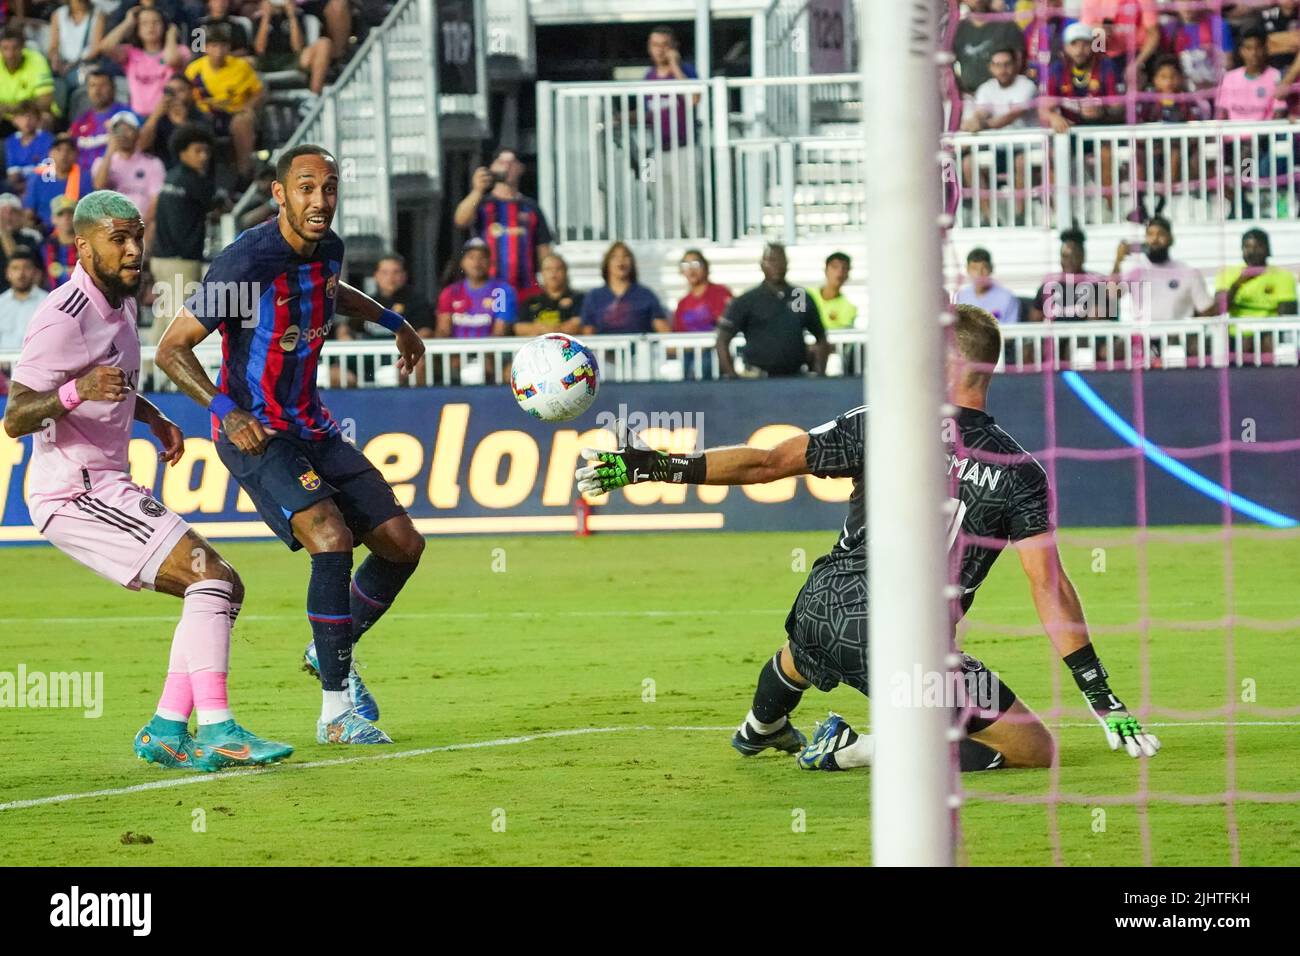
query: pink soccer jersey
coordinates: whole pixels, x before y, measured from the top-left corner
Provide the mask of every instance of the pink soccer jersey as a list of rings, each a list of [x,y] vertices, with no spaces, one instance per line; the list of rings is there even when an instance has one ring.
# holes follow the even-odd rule
[[[1247,77],[1245,68],[1241,67],[1223,74],[1216,96],[1216,110],[1230,120],[1268,120],[1273,118],[1275,109],[1285,108],[1285,101],[1273,99],[1274,90],[1282,78],[1277,68],[1269,67],[1254,78]]]
[[[60,505],[86,491],[104,472],[129,473],[128,449],[132,431],[140,367],[140,349],[136,326],[138,305],[134,298],[127,298],[119,309],[112,308],[79,263],[68,281],[44,299],[29,324],[19,361],[12,374],[13,380],[36,391],[51,391],[99,366],[121,367],[132,390],[122,402],[87,401],[33,435],[33,450],[29,470],[29,507],[35,527],[42,530]]]

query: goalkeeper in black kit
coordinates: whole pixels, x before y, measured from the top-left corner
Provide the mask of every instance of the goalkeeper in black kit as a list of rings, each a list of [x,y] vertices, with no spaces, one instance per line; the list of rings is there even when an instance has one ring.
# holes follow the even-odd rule
[[[842,770],[871,764],[873,738],[855,732],[841,716],[833,714],[819,726],[811,745],[788,718],[810,686],[827,692],[842,682],[868,694],[868,643],[867,542],[864,485],[866,409],[858,408],[769,449],[736,446],[674,456],[630,445],[614,451],[583,450],[587,464],[577,472],[579,490],[597,494],[642,481],[726,485],[762,483],[805,474],[854,479],[848,517],[834,549],[816,561],[786,618],[787,643],[761,668],[751,710],[731,740],[744,757],[770,749],[796,754],[804,769]],[[1154,756],[1161,747],[1110,689],[1106,672],[1091,642],[1079,598],[1062,565],[1050,519],[1045,470],[985,411],[987,393],[1002,346],[996,319],[980,308],[959,305],[947,361],[949,401],[955,406],[958,440],[949,446],[948,473],[955,485],[950,547],[962,594],[953,622],[965,614],[1002,548],[1012,545],[1020,558],[1040,620],[1102,727],[1111,750],[1122,748],[1132,757]],[[957,747],[962,771],[1050,766],[1056,746],[1048,729],[983,663],[964,653],[953,683],[967,692],[955,706],[967,733]]]

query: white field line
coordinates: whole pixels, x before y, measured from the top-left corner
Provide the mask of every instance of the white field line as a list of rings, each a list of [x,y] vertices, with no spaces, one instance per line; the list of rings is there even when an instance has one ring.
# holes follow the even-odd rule
[[[734,725],[722,726],[671,725],[662,727],[642,725],[578,728],[401,751],[394,751],[296,763],[288,762],[265,768],[224,771],[212,774],[196,774],[188,771],[185,775],[123,787],[48,796],[0,803],[0,812],[9,811],[99,797],[110,797],[233,779],[362,763],[398,760],[441,753],[516,745],[542,740],[598,734],[658,732],[693,732],[726,733],[734,731]],[[1224,721],[1147,723],[1143,726],[1156,728],[1226,726]],[[1234,727],[1300,727],[1300,721],[1234,721]],[[1060,727],[1093,729],[1098,725],[1094,722],[1062,723]]]
[[[785,615],[789,609],[789,605],[777,608],[742,607],[721,609],[648,609],[626,610],[602,609],[563,609],[528,611],[390,611],[384,617],[389,620],[471,619],[476,620],[499,618],[569,617],[576,618],[602,617],[638,618],[756,615]],[[27,626],[47,624],[175,623],[177,615],[100,615],[96,616],[15,617],[0,618],[0,626]],[[273,614],[254,614],[245,612],[239,616],[240,622],[258,621],[263,622],[301,620],[305,612]],[[1178,601],[1145,605],[1148,612],[1200,606],[1202,602]],[[1295,607],[1295,600],[1250,600],[1247,607]],[[1000,613],[1026,610],[1024,605],[980,605],[980,613]],[[1139,610],[1144,606],[1134,602],[1107,602],[1107,608],[1128,608]],[[999,622],[976,621],[968,622],[971,627],[985,630],[997,627]],[[1157,619],[1156,623],[1166,625],[1180,623],[1175,620]]]

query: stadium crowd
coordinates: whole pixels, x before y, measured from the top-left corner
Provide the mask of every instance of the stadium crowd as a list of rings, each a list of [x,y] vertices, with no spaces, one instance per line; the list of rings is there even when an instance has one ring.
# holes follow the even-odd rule
[[[95,188],[113,188],[134,198],[146,216],[149,288],[182,288],[202,275],[206,226],[231,208],[229,196],[254,183],[258,199],[240,217],[241,230],[275,214],[270,168],[257,160],[270,79],[299,86],[304,104],[333,78],[374,15],[343,0],[11,0],[0,36],[0,131],[7,175],[0,187],[0,352],[20,347],[26,322],[45,294],[66,280],[75,262],[70,219],[77,198]],[[1040,125],[1064,133],[1077,125],[1300,117],[1300,97],[1290,89],[1300,73],[1300,0],[1160,3],[1155,0],[1075,0],[1067,17],[1062,0],[967,0],[953,31],[954,124],[969,132]],[[428,338],[480,338],[562,331],[576,333],[715,332],[721,345],[744,333],[746,374],[784,375],[826,369],[825,330],[853,327],[858,311],[843,293],[852,262],[840,251],[826,258],[824,275],[806,288],[788,283],[785,249],[769,244],[760,261],[762,280],[740,295],[710,279],[708,259],[696,248],[682,253],[679,266],[684,292],[670,310],[639,278],[635,250],[618,240],[605,251],[598,288],[574,290],[542,209],[519,189],[527,169],[514,148],[501,148],[474,175],[452,218],[467,237],[453,253],[431,302],[414,290],[406,260],[394,251],[380,259],[372,274],[377,296]],[[1002,322],[1181,318],[1225,313],[1239,318],[1296,314],[1296,277],[1269,262],[1269,236],[1254,228],[1243,237],[1241,264],[1223,264],[1212,296],[1199,272],[1170,257],[1174,223],[1144,214],[1145,243],[1122,243],[1110,271],[1088,270],[1083,232],[1072,228],[1061,235],[1060,271],[1045,277],[1033,298],[1021,299],[995,282],[991,254],[976,248],[967,259],[969,280],[956,299],[989,308]],[[657,26],[649,32],[647,80],[694,77],[671,29]],[[376,325],[343,323],[331,333],[339,341],[390,336]],[[1156,277],[1159,296],[1123,294]],[[353,362],[346,375],[372,378],[374,363]],[[140,330],[147,345],[161,333],[160,325]],[[736,374],[720,350],[718,372]]]

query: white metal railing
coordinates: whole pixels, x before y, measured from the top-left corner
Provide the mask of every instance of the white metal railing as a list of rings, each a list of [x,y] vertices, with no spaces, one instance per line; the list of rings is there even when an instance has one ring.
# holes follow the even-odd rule
[[[609,83],[538,84],[539,108],[540,196],[543,208],[551,214],[559,241],[582,240],[688,238],[713,235],[713,180],[710,174],[710,124],[706,120],[709,89],[708,81],[654,81]]]
[[[868,173],[862,166],[859,74],[723,78],[686,82],[538,84],[539,176],[542,205],[559,225],[559,240],[698,239],[726,244],[739,236],[783,237],[786,241],[844,230],[864,230],[861,202]],[[951,158],[942,168],[954,229],[1011,228],[1045,230],[1122,223],[1160,208],[1177,223],[1218,225],[1251,220],[1300,219],[1300,127],[1286,122],[1198,122],[1077,128],[1061,134],[1040,128],[950,134],[941,139]],[[655,129],[645,126],[645,100],[654,94],[693,138],[690,149],[657,150]],[[668,158],[669,190],[652,179],[657,152]],[[695,201],[681,202],[675,180],[695,175]]]
[[[1068,369],[1101,371],[1164,368],[1300,366],[1300,318],[1232,319],[1220,317],[1148,324],[1097,320],[1067,323],[1021,323],[1002,326],[1004,349],[998,372],[1025,373]],[[505,337],[474,339],[427,339],[423,367],[410,376],[398,376],[396,350],[391,339],[327,341],[319,357],[317,383],[322,387],[353,388],[500,383],[514,353],[526,343],[525,338]],[[583,341],[596,353],[604,382],[708,380],[718,377],[714,332],[584,336]],[[868,329],[858,328],[827,332],[832,351],[827,374],[860,374],[865,365]],[[153,372],[154,347],[141,347],[146,387],[173,392],[173,384]],[[195,353],[211,378],[216,378],[222,360],[219,345],[204,343]],[[743,335],[736,336],[730,347],[738,370],[743,370]],[[0,353],[0,373],[18,361],[18,352]]]
[[[441,177],[441,146],[438,113],[431,105],[438,102],[433,37],[436,30],[434,0],[398,0],[380,27],[373,30],[336,81],[318,97],[300,125],[275,155],[301,143],[316,143],[329,149],[339,162],[342,183],[334,228],[343,238],[371,237],[384,246],[391,246],[396,232],[391,186],[393,175],[419,174],[425,176],[435,190]],[[222,247],[232,242],[239,231],[237,223],[256,195],[252,186],[222,220]]]

